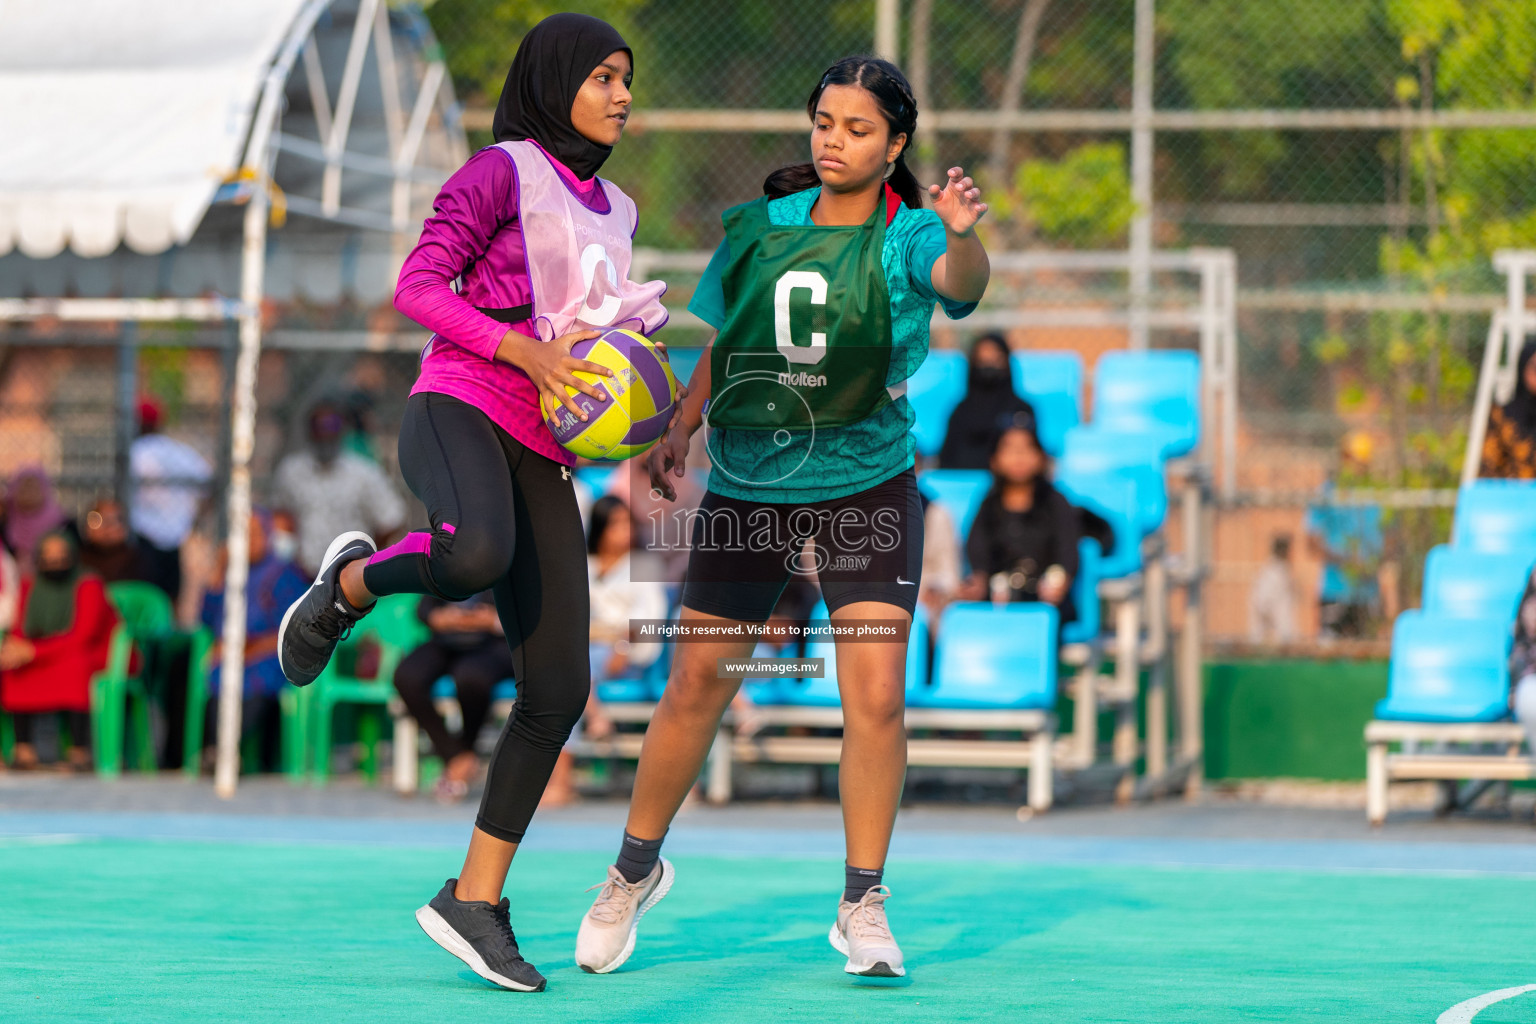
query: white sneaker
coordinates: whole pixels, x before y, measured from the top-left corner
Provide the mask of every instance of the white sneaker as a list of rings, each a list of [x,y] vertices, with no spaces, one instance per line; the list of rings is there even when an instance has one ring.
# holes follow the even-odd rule
[[[883,904],[891,895],[889,888],[881,885],[869,889],[859,902],[840,902],[836,920],[829,933],[829,941],[836,950],[849,958],[844,969],[846,973],[869,977],[903,977],[905,973],[902,953],[891,933]]]
[[[598,896],[582,921],[577,937],[575,961],[586,973],[607,974],[624,963],[633,953],[640,918],[667,894],[673,884],[675,873],[673,866],[664,858],[660,858],[649,875],[637,883],[629,883],[615,865],[609,867],[607,881],[591,888],[600,889]]]

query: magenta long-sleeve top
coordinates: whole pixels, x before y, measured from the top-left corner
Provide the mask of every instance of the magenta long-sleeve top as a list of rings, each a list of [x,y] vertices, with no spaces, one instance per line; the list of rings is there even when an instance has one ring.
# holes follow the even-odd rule
[[[507,152],[492,146],[475,154],[445,183],[434,202],[434,214],[426,220],[418,242],[403,264],[394,298],[395,309],[435,333],[423,354],[419,377],[411,393],[435,393],[453,396],[483,411],[495,423],[528,448],[565,465],[574,464],[574,457],[557,443],[543,422],[537,388],[523,370],[494,358],[502,337],[510,329],[532,338],[536,336],[531,319],[509,325],[482,313],[481,309],[507,309],[532,303],[533,295],[518,210],[518,193],[514,165]],[[606,213],[608,200],[597,177],[582,181],[553,157],[548,158],[580,201],[590,208]]]

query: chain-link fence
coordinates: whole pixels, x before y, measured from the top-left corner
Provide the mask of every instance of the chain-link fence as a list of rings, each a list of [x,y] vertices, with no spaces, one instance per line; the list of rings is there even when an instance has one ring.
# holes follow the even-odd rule
[[[895,9],[895,54],[913,84],[921,112],[914,162],[922,180],[960,163],[981,180],[993,209],[983,226],[991,251],[1127,250],[1140,216],[1158,250],[1213,246],[1234,250],[1238,272],[1238,500],[1224,512],[1215,583],[1233,592],[1210,606],[1236,608],[1264,566],[1273,533],[1291,534],[1302,589],[1322,570],[1303,542],[1308,507],[1331,501],[1323,487],[1395,489],[1382,519],[1400,603],[1412,603],[1424,548],[1444,537],[1444,500],[1462,455],[1477,367],[1499,290],[1488,260],[1494,247],[1536,243],[1536,79],[1536,6],[1517,0],[1399,3],[1394,0],[1276,0],[1258,5],[1156,0],[1138,78],[1137,4],[1062,0],[751,0],[597,0],[585,9],[612,21],[635,47],[637,116],[605,170],[640,202],[639,246],[664,252],[669,306],[681,313],[727,207],[757,195],[768,171],[806,157],[805,98],[833,59],[873,49],[882,10]],[[255,471],[258,500],[266,500],[276,459],[305,445],[305,411],[322,397],[371,397],[374,450],[387,466],[419,336],[384,304],[289,302],[271,308],[272,350],[263,361]],[[133,425],[119,398],[127,384],[112,334],[46,351],[13,334],[4,355],[0,471],[37,461],[56,474],[72,512],[120,482]],[[490,112],[521,34],[562,5],[532,0],[435,0],[422,5],[447,59],[473,143],[489,142]],[[193,346],[143,330],[131,379],[166,403],[167,432],[197,447],[215,468],[227,446],[225,341],[216,330]],[[1126,272],[1072,273],[998,274],[984,311],[1128,308],[1132,284]],[[1077,349],[1088,359],[1127,343],[1124,325],[1013,328],[1015,346]],[[1151,307],[1193,303],[1188,276],[1152,274]],[[399,338],[399,353],[359,353],[362,332]],[[1153,345],[1193,345],[1193,334],[1154,329]],[[703,333],[676,316],[670,341],[701,341]],[[937,332],[936,345],[964,345],[973,327]],[[1340,470],[1343,443],[1367,455]],[[1240,610],[1214,633],[1243,632]],[[1153,142],[1138,163],[1136,137]]]

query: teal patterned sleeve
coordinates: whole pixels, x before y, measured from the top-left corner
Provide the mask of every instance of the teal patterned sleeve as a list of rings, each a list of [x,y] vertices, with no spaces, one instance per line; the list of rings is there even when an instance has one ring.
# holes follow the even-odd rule
[[[914,228],[909,233],[906,248],[907,271],[915,294],[939,303],[949,319],[961,319],[977,309],[977,302],[958,302],[939,295],[932,285],[932,269],[936,260],[946,252],[946,234],[941,220],[931,209],[918,210]]]
[[[688,310],[713,328],[719,330],[725,322],[725,301],[723,295],[722,274],[730,258],[728,241],[723,238],[706,267],[688,305]]]

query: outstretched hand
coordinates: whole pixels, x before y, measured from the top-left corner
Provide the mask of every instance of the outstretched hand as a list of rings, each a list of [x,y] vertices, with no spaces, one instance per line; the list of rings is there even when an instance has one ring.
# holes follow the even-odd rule
[[[987,204],[980,201],[981,192],[970,177],[964,175],[963,168],[957,166],[949,169],[946,182],[943,186],[930,184],[928,190],[935,211],[950,232],[957,235],[967,235],[989,208]]]

